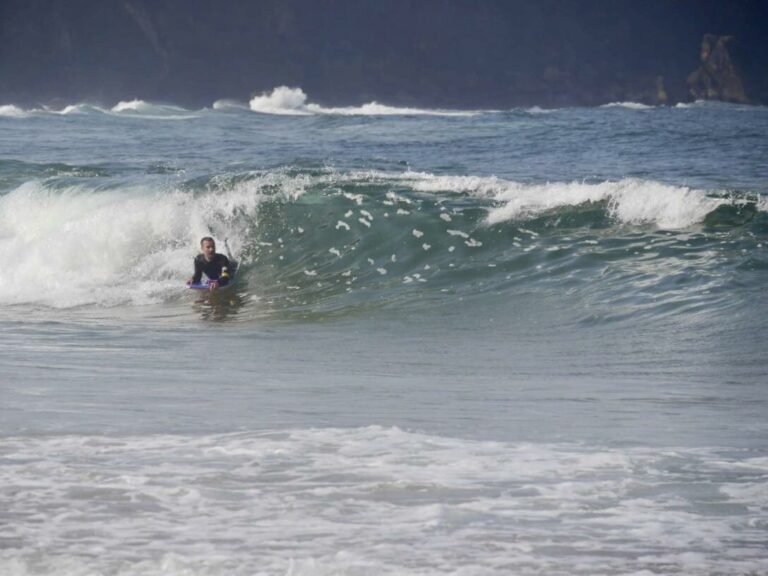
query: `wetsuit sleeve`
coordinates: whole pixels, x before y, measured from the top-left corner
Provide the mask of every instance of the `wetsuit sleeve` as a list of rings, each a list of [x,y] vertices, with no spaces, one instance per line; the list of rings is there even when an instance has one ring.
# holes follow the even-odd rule
[[[222,269],[226,267],[230,273],[232,272],[230,262],[228,258],[224,255],[220,255],[221,257],[220,261]],[[221,285],[226,285],[228,284],[230,280],[228,279],[223,280],[223,282],[220,278],[220,281]]]
[[[199,257],[194,258],[194,274],[192,278],[192,283],[200,283],[202,277],[203,271],[203,267]]]

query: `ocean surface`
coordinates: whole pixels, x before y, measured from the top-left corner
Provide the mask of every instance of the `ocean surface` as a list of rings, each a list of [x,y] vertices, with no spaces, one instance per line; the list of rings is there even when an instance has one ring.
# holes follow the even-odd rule
[[[768,108],[706,103],[656,108],[625,102],[597,108],[452,111],[395,108],[376,103],[335,109],[313,104],[301,90],[281,88],[247,102],[219,101],[200,111],[134,100],[107,107],[78,103],[63,109],[0,107],[0,575],[277,575],[281,576],[484,575],[765,575],[768,564]],[[211,235],[241,263],[235,287],[210,297],[185,289],[202,236]]]

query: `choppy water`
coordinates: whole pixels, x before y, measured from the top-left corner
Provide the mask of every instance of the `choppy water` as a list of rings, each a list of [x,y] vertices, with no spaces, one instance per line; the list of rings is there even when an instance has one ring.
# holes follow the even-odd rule
[[[0,573],[16,574],[760,574],[768,571],[766,373],[768,227],[768,109],[702,103],[670,109],[627,104],[591,109],[450,112],[394,109],[378,105],[330,109],[308,104],[303,93],[286,91],[242,105],[224,101],[199,112],[133,101],[108,109],[80,104],[60,111],[0,107],[0,246],[6,258],[0,281]],[[203,299],[183,289],[201,235],[227,241],[242,265],[235,289]]]

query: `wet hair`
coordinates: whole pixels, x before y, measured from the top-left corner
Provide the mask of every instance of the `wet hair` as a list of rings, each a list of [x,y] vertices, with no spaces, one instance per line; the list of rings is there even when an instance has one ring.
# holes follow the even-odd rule
[[[200,243],[201,247],[203,243],[207,241],[209,241],[213,243],[215,247],[215,241],[212,237],[208,236],[204,237],[200,240]]]

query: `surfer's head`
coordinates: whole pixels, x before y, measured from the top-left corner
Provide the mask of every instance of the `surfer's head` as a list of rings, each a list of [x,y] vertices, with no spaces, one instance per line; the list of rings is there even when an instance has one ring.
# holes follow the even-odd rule
[[[212,259],[215,254],[216,250],[215,241],[210,237],[203,237],[200,242],[201,250],[206,260],[209,261]]]

